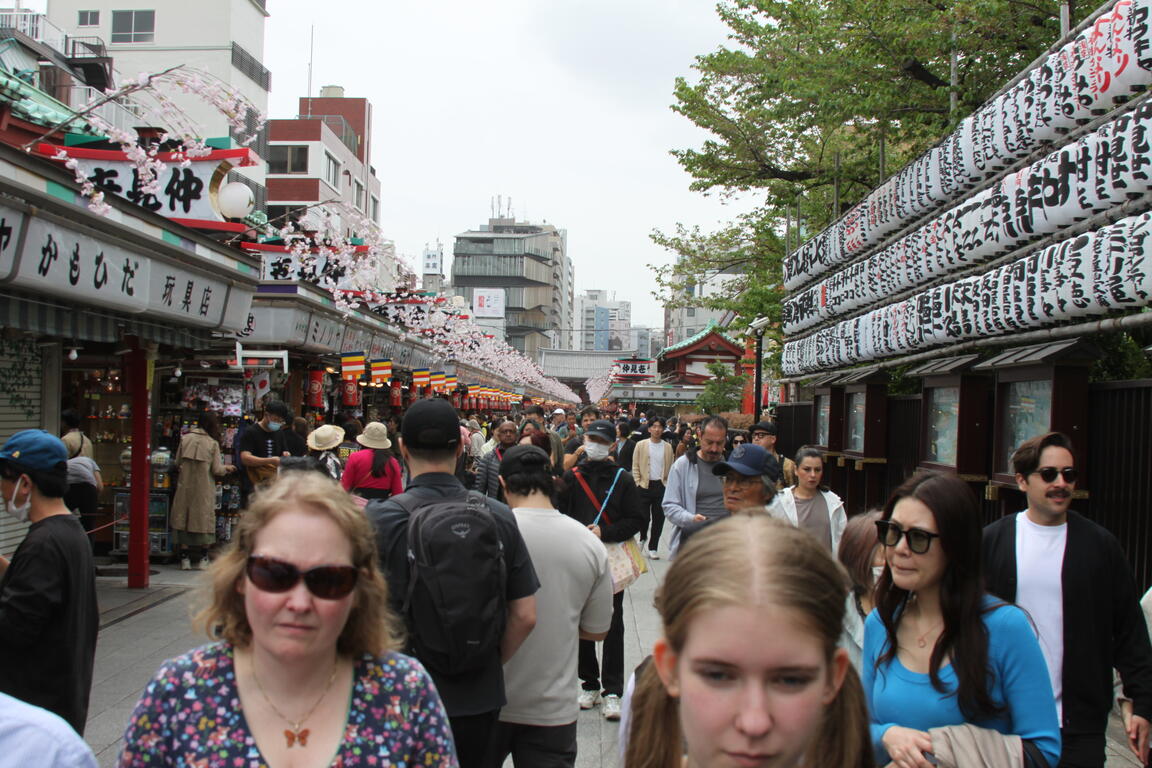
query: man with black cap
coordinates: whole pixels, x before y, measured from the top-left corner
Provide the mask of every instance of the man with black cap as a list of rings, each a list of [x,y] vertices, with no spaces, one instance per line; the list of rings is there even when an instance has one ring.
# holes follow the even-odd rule
[[[461,768],[483,765],[500,709],[506,702],[502,664],[511,658],[535,625],[535,592],[540,587],[526,546],[510,509],[501,502],[467,490],[454,474],[459,456],[465,449],[455,409],[444,399],[417,400],[406,413],[401,424],[399,447],[411,475],[405,494],[369,503],[365,511],[376,530],[381,563],[387,577],[391,606],[408,623],[409,649],[428,669],[448,712]],[[478,584],[492,583],[486,576],[496,570],[504,586],[502,595],[469,595],[467,605],[452,603],[453,617],[440,623],[457,625],[473,616],[478,617],[491,605],[506,605],[506,613],[490,624],[505,624],[499,641],[483,659],[462,669],[451,665],[455,660],[432,656],[422,633],[427,625],[413,618],[439,606],[427,593],[431,585],[422,585],[411,577],[451,572],[454,566],[467,567],[468,573],[456,574],[458,588],[440,596],[450,602]],[[465,521],[449,527],[453,556],[440,562],[426,562],[424,544],[437,535],[422,522],[448,513],[462,517]],[[487,538],[494,529],[497,542]]]
[[[501,766],[510,753],[517,768],[537,768],[576,765],[578,704],[570,695],[577,679],[578,640],[595,641],[606,638],[613,618],[612,582],[605,547],[586,527],[559,512],[553,505],[554,486],[549,454],[534,445],[518,445],[508,450],[499,466],[499,479],[543,583],[537,595],[537,623],[535,629],[504,668],[508,702],[502,710],[491,766]]]
[[[590,423],[584,434],[584,457],[573,469],[565,473],[559,504],[560,511],[586,526],[604,543],[623,542],[633,537],[643,527],[645,519],[638,490],[631,473],[610,460],[610,449],[616,433],[611,421],[597,420]],[[578,669],[582,685],[579,704],[582,709],[592,709],[603,695],[602,715],[609,720],[619,720],[624,686],[623,615],[623,590],[614,594],[612,625],[603,643],[603,676],[597,660],[595,642],[580,640]]]
[[[795,486],[796,482],[796,469],[794,461],[781,455],[776,451],[777,433],[777,427],[774,422],[763,421],[754,425],[750,431],[753,444],[760,446],[773,456],[781,468],[782,474],[781,483],[778,483],[778,488]]]
[[[31,525],[11,560],[0,558],[0,691],[60,715],[82,736],[86,721],[93,670],[99,613],[97,606],[91,546],[81,525],[62,500],[67,487],[67,451],[63,441],[42,430],[17,431],[0,449],[0,500],[8,516]]]

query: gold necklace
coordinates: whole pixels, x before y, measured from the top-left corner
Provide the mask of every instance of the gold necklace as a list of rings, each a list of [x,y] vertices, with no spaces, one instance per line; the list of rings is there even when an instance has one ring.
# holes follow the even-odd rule
[[[313,714],[332,686],[338,671],[338,663],[334,662],[332,674],[319,697],[305,715],[297,721],[293,721],[280,711],[268,696],[261,683],[256,672],[255,661],[253,657],[253,678],[262,696],[270,708],[291,727],[283,731],[288,749],[293,747],[298,743],[301,747],[305,747],[311,730],[301,728],[309,717]]]

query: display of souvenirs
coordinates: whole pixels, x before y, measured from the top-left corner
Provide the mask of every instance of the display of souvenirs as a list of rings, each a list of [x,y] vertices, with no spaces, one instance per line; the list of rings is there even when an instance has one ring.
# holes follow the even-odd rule
[[[208,410],[227,416],[238,417],[242,415],[244,390],[242,382],[224,384],[190,383],[184,387],[182,402],[184,408],[194,411],[198,410],[202,407]]]

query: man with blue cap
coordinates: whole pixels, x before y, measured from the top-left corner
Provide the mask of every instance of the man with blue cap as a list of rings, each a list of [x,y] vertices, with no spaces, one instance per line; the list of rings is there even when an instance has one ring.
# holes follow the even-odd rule
[[[42,430],[27,430],[15,433],[0,449],[0,505],[8,516],[31,525],[11,560],[0,559],[0,692],[58,714],[82,736],[87,716],[99,615],[96,596],[91,546],[81,525],[62,500],[67,487],[67,450],[60,439]]]

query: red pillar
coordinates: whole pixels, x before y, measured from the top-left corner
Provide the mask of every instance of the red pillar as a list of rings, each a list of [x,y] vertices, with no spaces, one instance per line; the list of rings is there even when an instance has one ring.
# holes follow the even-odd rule
[[[132,339],[132,350],[126,354],[126,372],[131,400],[132,424],[131,484],[130,495],[130,529],[128,555],[128,588],[147,588],[149,584],[149,508],[151,484],[150,449],[151,420],[150,415],[149,368],[146,350],[140,348],[138,340]]]

